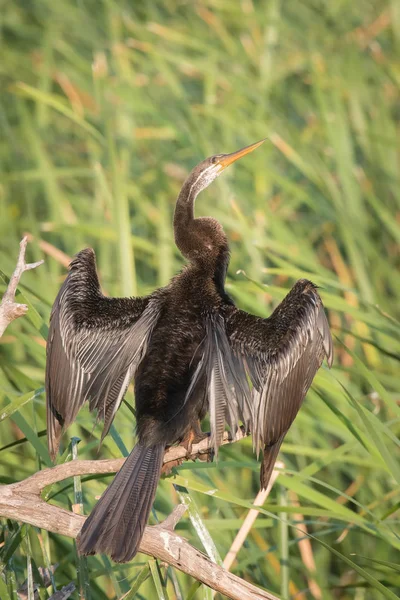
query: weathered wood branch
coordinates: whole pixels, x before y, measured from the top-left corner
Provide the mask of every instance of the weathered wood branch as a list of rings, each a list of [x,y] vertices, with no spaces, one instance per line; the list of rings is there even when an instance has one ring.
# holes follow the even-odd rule
[[[38,472],[18,483],[0,486],[0,516],[27,523],[45,529],[54,533],[76,538],[84,522],[85,517],[47,503],[42,499],[41,494],[45,487],[73,476],[81,475],[113,473],[123,466],[124,459],[112,459],[110,460],[77,460]],[[241,579],[213,562],[201,552],[192,546],[183,538],[174,532],[174,527],[184,512],[183,507],[177,507],[173,513],[161,524],[154,526],[147,526],[140,547],[141,552],[155,557],[173,566],[233,600],[279,600],[276,596]],[[164,458],[164,464],[188,458],[186,448],[179,446],[168,449]],[[209,437],[192,447],[190,455],[191,459],[211,451]],[[226,432],[222,444],[233,442]],[[239,430],[235,440],[245,437],[243,430]]]
[[[25,255],[28,239],[26,235],[20,242],[20,250],[17,264],[6,291],[4,294],[0,304],[0,337],[1,337],[8,325],[14,320],[26,314],[28,307],[24,304],[15,303],[15,295],[18,284],[22,275],[25,271],[33,269],[42,264],[43,260],[33,263],[27,264],[25,261]]]

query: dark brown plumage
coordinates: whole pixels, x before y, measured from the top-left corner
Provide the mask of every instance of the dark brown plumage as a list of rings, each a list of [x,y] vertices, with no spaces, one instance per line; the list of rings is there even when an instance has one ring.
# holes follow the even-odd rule
[[[316,372],[326,355],[330,367],[332,360],[332,342],[322,303],[314,285],[306,280],[300,280],[268,319],[262,319],[239,310],[225,291],[224,285],[229,259],[229,246],[221,225],[214,218],[194,218],[194,203],[199,192],[210,184],[226,166],[259,146],[261,142],[229,155],[217,155],[203,161],[191,172],[178,197],[174,218],[175,242],[189,264],[168,285],[143,298],[121,299],[107,298],[102,295],[97,277],[94,252],[90,249],[83,250],[72,261],[69,273],[57,297],[52,312],[47,353],[46,389],[49,449],[53,460],[58,451],[62,431],[72,423],[85,400],[104,421],[103,437],[107,433],[130,380],[135,379],[137,444],[110,486],[103,495],[82,528],[79,544],[80,553],[107,552],[117,562],[129,561],[137,551],[155,494],[165,447],[189,439],[208,410],[210,414],[212,443],[217,454],[226,424],[235,432],[241,422],[252,433],[255,450],[263,452],[261,487],[267,486],[282,441],[298,411]]]

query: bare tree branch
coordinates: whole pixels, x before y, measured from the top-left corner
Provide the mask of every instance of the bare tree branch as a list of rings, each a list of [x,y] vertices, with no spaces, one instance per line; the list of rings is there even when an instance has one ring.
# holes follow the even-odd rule
[[[18,284],[23,272],[33,269],[42,264],[43,260],[34,263],[26,264],[25,261],[25,253],[28,240],[27,235],[20,241],[20,250],[17,264],[6,291],[3,296],[0,306],[0,337],[2,336],[5,330],[10,323],[27,312],[28,308],[26,305],[17,303],[15,301],[15,295]]]
[[[113,473],[122,466],[124,459],[96,461],[86,460],[77,460],[38,472],[24,480],[14,484],[0,486],[0,516],[27,523],[45,529],[54,533],[76,538],[84,522],[85,517],[47,503],[40,496],[45,487],[70,477],[79,475]],[[269,592],[259,589],[250,583],[239,578],[213,562],[206,556],[173,531],[176,524],[184,512],[183,508],[177,507],[163,523],[155,526],[147,526],[140,547],[140,551],[157,558],[173,566],[233,600],[278,600],[278,598]],[[169,449],[165,454],[164,463],[187,459],[187,451],[184,447],[178,446]],[[192,447],[190,458],[210,452],[210,438],[206,438]],[[237,433],[236,439],[244,438],[245,434],[242,430]],[[223,442],[225,444],[231,441],[226,431]]]

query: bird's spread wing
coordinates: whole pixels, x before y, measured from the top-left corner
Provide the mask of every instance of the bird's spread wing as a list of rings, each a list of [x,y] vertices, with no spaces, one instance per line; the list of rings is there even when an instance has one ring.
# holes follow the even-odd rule
[[[72,423],[84,402],[89,399],[90,410],[97,409],[99,417],[104,419],[103,438],[108,431],[128,385],[145,353],[149,337],[158,317],[159,305],[154,299],[147,298],[129,299],[108,298],[102,295],[96,271],[94,252],[89,248],[79,253],[70,265],[70,271],[57,297],[52,310],[47,350],[46,385],[49,452],[54,460],[58,449],[62,430]]]
[[[314,285],[306,280],[299,280],[269,318],[265,319],[251,315],[232,306],[227,306],[224,315],[208,319],[203,355],[196,371],[205,370],[207,374],[211,427],[215,448],[220,442],[226,421],[234,431],[241,420],[252,434],[256,451],[264,450],[264,460],[261,476],[262,488],[266,487],[283,438],[295,418],[315,375],[325,356],[330,367],[333,357],[332,340],[321,300]]]
[[[282,441],[298,412],[315,375],[325,356],[330,367],[333,359],[333,348],[331,335],[321,300],[313,284],[306,280],[299,280],[285,298],[268,319],[259,318],[236,309],[226,321],[226,330],[230,345],[234,353],[243,360],[252,383],[253,415],[251,430],[256,451],[264,450],[264,458],[261,473],[262,488],[266,488]]]

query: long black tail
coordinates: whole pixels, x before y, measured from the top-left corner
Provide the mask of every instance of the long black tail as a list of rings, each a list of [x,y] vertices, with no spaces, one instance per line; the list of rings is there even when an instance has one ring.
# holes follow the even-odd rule
[[[149,447],[137,444],[129,456],[111,484],[104,493],[83,526],[79,536],[78,547],[81,554],[107,553],[115,562],[126,562],[132,559],[138,550],[153,502],[161,470],[165,446],[161,445]]]

